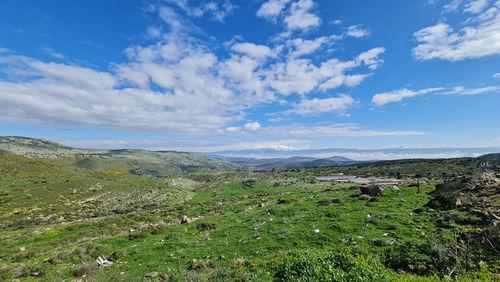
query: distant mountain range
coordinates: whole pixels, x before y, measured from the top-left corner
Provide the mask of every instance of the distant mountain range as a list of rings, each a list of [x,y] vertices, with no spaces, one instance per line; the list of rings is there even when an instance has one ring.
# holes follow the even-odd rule
[[[155,151],[127,149],[123,150],[96,150],[72,148],[48,140],[22,137],[0,137],[0,152],[46,159],[70,159],[74,161],[75,165],[97,170],[116,166],[125,165],[129,167],[131,172],[136,174],[163,177],[183,173],[198,172],[214,170],[263,170],[331,166],[341,166],[372,162],[379,160],[412,159],[431,159],[465,157],[476,157],[484,155],[485,159],[495,159],[499,157],[500,147],[484,148],[401,148],[379,149],[345,149],[341,148],[282,151],[270,149],[259,149],[232,151],[223,151],[211,153],[193,153],[170,151]]]
[[[342,157],[335,157],[320,159],[321,158],[301,157],[279,158],[266,158],[262,159],[250,158],[234,157],[214,156],[217,158],[237,164],[241,169],[248,170],[260,170],[283,169],[311,167],[332,166],[347,165],[360,163],[362,162]]]
[[[299,157],[304,157],[318,159],[328,159],[335,158],[341,161],[368,161],[385,160],[408,159],[431,159],[446,158],[469,157],[477,157],[483,155],[500,152],[500,147],[479,147],[475,148],[441,147],[429,147],[415,148],[395,147],[397,148],[373,149],[334,148],[324,149],[286,150],[263,149],[231,150],[208,153],[208,155],[236,159],[240,158],[267,159]]]

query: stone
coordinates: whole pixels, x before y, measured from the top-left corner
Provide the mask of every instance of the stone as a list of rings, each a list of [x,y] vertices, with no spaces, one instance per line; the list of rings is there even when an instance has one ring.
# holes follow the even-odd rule
[[[158,276],[158,272],[151,272],[144,274],[143,278],[144,277],[145,278],[150,277],[154,277]]]
[[[181,219],[180,223],[183,224],[188,223],[192,220],[189,218],[185,215],[184,214],[181,218]]]
[[[366,194],[362,194],[357,198],[360,200],[369,200],[372,198],[368,195]]]
[[[367,186],[364,186],[360,187],[361,192],[362,194],[366,194],[372,197],[382,196],[382,191],[378,185],[371,185]]]
[[[391,188],[393,191],[399,191],[400,190],[397,185],[392,185]]]
[[[232,264],[237,265],[244,265],[247,261],[247,260],[243,258],[241,258],[233,260]]]
[[[19,251],[24,252],[26,250],[25,247],[21,247],[20,246]]]
[[[317,234],[321,232],[320,231],[319,229],[315,229],[314,232],[315,233]]]

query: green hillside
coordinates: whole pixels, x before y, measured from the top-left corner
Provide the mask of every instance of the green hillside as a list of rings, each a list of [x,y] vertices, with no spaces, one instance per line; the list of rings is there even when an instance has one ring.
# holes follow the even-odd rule
[[[177,152],[158,152],[142,150],[93,150],[72,148],[55,143],[47,140],[21,137],[0,137],[0,152],[36,158],[57,160],[62,163],[71,163],[77,167],[90,170],[101,171],[108,171],[118,167],[122,170],[128,168],[128,172],[138,175],[149,175],[159,177],[164,177],[186,173],[216,170],[231,170],[236,168],[237,166],[231,163],[214,158],[196,154]]]
[[[102,158],[88,156],[48,159],[34,158],[2,153],[0,159],[0,280],[109,281],[169,280],[178,281],[433,281],[446,280],[469,281],[498,281],[500,268],[498,230],[500,224],[492,225],[498,215],[500,171],[476,166],[476,159],[427,160],[384,162],[343,167],[309,168],[260,172],[215,171],[193,173],[159,178],[147,175],[136,175],[137,164],[132,165],[123,159],[158,160],[157,155],[142,151],[121,151]],[[390,186],[383,187],[382,196],[360,196],[360,186],[316,181],[314,176],[346,172],[357,174],[370,173],[381,177],[399,170],[401,179],[410,178],[425,171],[426,183],[418,194],[416,187],[401,185],[396,189]],[[459,178],[444,187],[441,171],[445,169]],[[113,264],[100,267],[96,261],[101,256]],[[181,166],[181,161],[172,156],[171,161]],[[456,206],[455,196],[461,198],[461,204]]]

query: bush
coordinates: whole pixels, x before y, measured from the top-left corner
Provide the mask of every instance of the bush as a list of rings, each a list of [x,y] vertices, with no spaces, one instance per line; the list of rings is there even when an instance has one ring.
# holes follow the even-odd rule
[[[151,233],[153,235],[159,234],[166,230],[167,228],[166,226],[160,225],[158,226],[156,226],[152,228]]]
[[[120,250],[117,250],[111,254],[110,259],[113,261],[115,261],[122,257],[124,257],[126,254],[126,250],[122,249],[118,249]]]
[[[342,203],[342,200],[337,198],[333,198],[331,199],[323,199],[319,201],[318,202],[318,206],[325,206],[330,205],[336,203]]]
[[[354,254],[350,249],[341,249],[343,250],[319,251],[299,251],[288,254],[275,260],[273,264],[274,275],[277,280],[284,281],[357,281],[364,280],[368,281],[375,280],[390,280],[391,272],[384,267],[376,258],[366,258],[358,254]]]
[[[93,264],[83,264],[83,265],[74,271],[74,276],[76,276],[81,277],[81,276],[90,274],[96,272],[99,268],[97,265]]]
[[[285,199],[280,199],[278,200],[278,204],[288,204],[296,201],[297,200],[292,198],[289,198]]]
[[[205,223],[200,223],[197,225],[197,229],[201,232],[202,231],[216,229],[218,226],[219,225],[215,222],[203,222]]]

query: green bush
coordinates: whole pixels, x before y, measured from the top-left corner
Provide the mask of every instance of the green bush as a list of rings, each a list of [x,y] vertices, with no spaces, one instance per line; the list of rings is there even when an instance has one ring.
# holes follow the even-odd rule
[[[216,229],[218,226],[219,225],[215,222],[203,222],[205,223],[200,223],[197,225],[197,229],[201,232],[202,231]]]
[[[357,281],[390,280],[391,272],[382,265],[379,260],[353,253],[350,249],[343,249],[341,250],[319,251],[298,251],[287,254],[273,261],[273,265],[274,277],[280,281]]]

